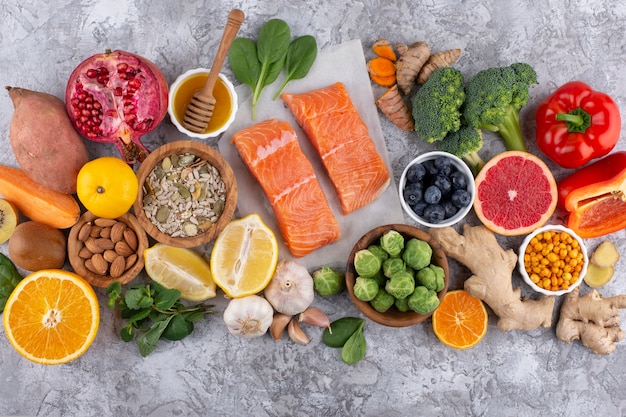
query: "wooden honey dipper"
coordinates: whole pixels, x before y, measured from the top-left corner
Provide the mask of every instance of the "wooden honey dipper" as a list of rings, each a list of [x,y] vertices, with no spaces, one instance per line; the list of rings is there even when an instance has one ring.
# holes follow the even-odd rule
[[[243,12],[237,9],[233,9],[228,13],[228,18],[220,44],[212,65],[206,82],[202,89],[195,92],[186,109],[183,122],[183,126],[190,131],[197,133],[201,133],[205,131],[212,117],[215,106],[216,100],[213,94],[214,87],[229,49],[245,17]]]

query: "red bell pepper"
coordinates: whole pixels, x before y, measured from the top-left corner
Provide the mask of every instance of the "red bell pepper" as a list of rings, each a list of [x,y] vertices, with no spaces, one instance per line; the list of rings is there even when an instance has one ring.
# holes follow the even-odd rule
[[[578,170],[558,183],[558,205],[570,213],[566,225],[584,239],[602,236],[626,228],[626,150],[613,153]]]
[[[615,146],[619,138],[621,129],[621,119],[618,106],[612,98],[604,93],[595,91],[588,85],[579,81],[572,81],[563,85],[539,104],[536,113],[536,142],[542,152],[560,166],[566,168],[577,168],[594,159],[607,155]]]

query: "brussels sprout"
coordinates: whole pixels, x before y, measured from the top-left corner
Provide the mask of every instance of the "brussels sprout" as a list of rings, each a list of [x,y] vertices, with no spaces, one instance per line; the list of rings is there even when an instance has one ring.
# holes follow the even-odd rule
[[[408,303],[409,297],[404,297],[406,298],[400,299],[396,298],[394,304],[398,311],[402,312],[406,312],[409,310]]]
[[[384,234],[380,238],[380,245],[382,249],[386,251],[389,255],[393,256],[397,256],[401,253],[404,248],[404,238],[398,231],[394,230],[390,230]]]
[[[363,249],[358,251],[355,255],[354,262],[354,266],[356,271],[359,276],[368,278],[372,277],[380,270],[381,266],[381,261],[377,256],[367,249]]]
[[[415,281],[412,275],[406,271],[402,270],[395,273],[386,283],[385,290],[390,294],[397,299],[402,299],[407,297],[412,294],[415,288]]]
[[[318,294],[324,297],[340,293],[345,287],[345,277],[343,273],[327,266],[324,266],[320,269],[315,271],[312,275],[314,286],[314,288]]]
[[[444,287],[444,269],[436,265],[432,264],[424,268],[423,268],[416,273],[416,283],[436,292],[441,291]]]
[[[379,258],[382,262],[388,258],[389,254],[379,245],[370,245],[367,249]]]
[[[429,265],[431,261],[432,253],[432,247],[426,242],[416,238],[411,238],[407,243],[401,258],[412,268],[417,271]]]
[[[387,278],[383,273],[382,267],[371,279],[374,279],[380,287],[383,287],[385,284],[387,280]]]
[[[401,271],[405,271],[406,265],[402,259],[398,257],[389,258],[382,263],[382,270],[384,275],[389,278],[395,273]]]
[[[370,304],[377,312],[383,313],[387,311],[390,307],[394,305],[395,299],[392,295],[388,293],[382,288],[381,288],[376,295],[370,302]]]
[[[436,292],[427,288],[423,286],[417,286],[412,294],[408,298],[408,308],[420,314],[427,314],[435,310],[439,305],[439,300]]]
[[[368,302],[375,298],[380,288],[378,284],[374,279],[370,278],[361,277],[357,277],[354,284],[353,291],[356,298],[362,301]]]

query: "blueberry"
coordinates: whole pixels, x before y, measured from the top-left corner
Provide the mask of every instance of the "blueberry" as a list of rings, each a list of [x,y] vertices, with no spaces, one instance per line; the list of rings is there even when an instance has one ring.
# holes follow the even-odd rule
[[[444,196],[448,194],[452,189],[452,184],[451,180],[447,176],[440,174],[435,177],[435,179],[432,185],[433,185],[440,189],[442,195]]]
[[[426,189],[423,196],[424,197],[424,201],[429,204],[437,204],[440,200],[442,196],[441,190],[436,186],[432,185],[427,188]]]
[[[471,200],[471,195],[469,191],[465,190],[457,190],[453,192],[451,196],[451,200],[454,205],[459,208],[463,208],[469,205],[469,204]]]
[[[426,172],[426,171],[425,167],[420,163],[415,164],[411,165],[407,171],[406,176],[407,182],[416,183],[416,182],[420,182],[423,178]]]
[[[429,206],[428,204],[423,201],[420,201],[412,205],[410,205],[411,209],[419,216],[423,216],[424,211],[427,206]]]
[[[405,187],[403,194],[404,199],[409,205],[414,204],[421,200],[422,200],[423,194],[422,189],[422,185],[419,181],[415,183],[408,183]]]
[[[450,199],[445,199],[441,204],[445,211],[445,219],[449,218],[453,216],[458,212],[459,208],[454,205]]]
[[[451,173],[454,168],[451,161],[449,157],[443,156],[439,156],[435,158],[434,163],[435,167],[436,167],[439,174],[448,175]]]
[[[438,169],[435,165],[433,160],[427,160],[422,163],[424,167],[427,175],[431,175],[432,176],[437,175],[438,171]]]
[[[424,219],[430,223],[439,223],[444,220],[445,216],[445,209],[441,205],[437,204],[432,204],[425,207],[423,215]]]
[[[466,189],[467,187],[467,179],[465,175],[460,171],[455,171],[450,175],[450,179],[452,183],[452,188],[456,190],[461,189]]]

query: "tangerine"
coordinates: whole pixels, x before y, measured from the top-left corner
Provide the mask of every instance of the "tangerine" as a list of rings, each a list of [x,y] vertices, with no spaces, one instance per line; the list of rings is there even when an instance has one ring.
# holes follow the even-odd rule
[[[473,297],[463,290],[455,290],[447,292],[439,306],[434,312],[432,316],[432,324],[434,333],[442,343],[449,347],[461,350],[470,348],[478,344],[486,334],[488,326],[488,316],[487,311],[483,303],[480,299]]]

